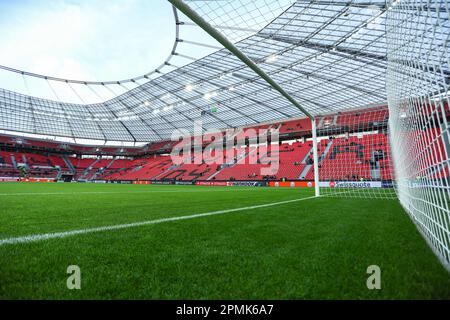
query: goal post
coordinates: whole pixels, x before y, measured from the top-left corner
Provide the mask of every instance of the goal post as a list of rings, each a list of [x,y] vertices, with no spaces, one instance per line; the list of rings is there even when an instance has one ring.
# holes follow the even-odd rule
[[[311,121],[312,132],[313,148],[313,162],[314,178],[315,196],[318,197],[320,196],[320,190],[319,173],[318,158],[318,154],[317,131],[316,118],[312,118]]]
[[[182,0],[167,0],[175,7],[183,13],[222,45],[264,80],[266,81],[269,86],[277,91],[305,115],[310,118],[312,123],[313,147],[314,174],[315,188],[315,195],[316,197],[320,196],[319,178],[318,169],[317,142],[315,118],[306,110],[301,105],[292,95],[287,92],[252,60],[248,57],[220,32],[198,14]]]
[[[268,1],[243,0],[229,1],[186,0],[167,0],[214,38],[303,113],[311,119],[313,151],[313,165],[307,165],[299,178],[315,182],[315,195],[329,196],[389,199],[397,198],[430,246],[446,267],[450,270],[450,129],[449,125],[450,117],[450,0],[431,1],[427,0],[325,1],[272,0]],[[297,64],[292,55],[280,70],[287,70],[295,64],[297,76],[310,81],[313,77],[315,85],[308,87],[313,91],[320,91],[321,82],[332,81],[327,74],[315,74],[307,69],[309,61],[328,68],[333,76],[333,64],[340,65],[336,57],[348,58],[368,76],[362,75],[347,65],[340,66],[352,71],[334,77],[349,82],[352,76],[363,81],[354,86],[346,83],[318,93],[327,94],[335,90],[343,93],[341,97],[326,103],[316,95],[301,105],[296,101],[302,98],[289,83],[292,77],[286,77],[286,83],[273,81],[281,77],[270,77],[276,70],[275,64],[281,60],[288,49],[267,51],[272,55],[252,60],[229,40],[238,41],[250,36],[246,31],[254,29],[253,35],[272,22],[276,22],[269,33],[259,32],[258,36],[282,43],[289,47],[301,47],[303,53],[315,49],[303,62]],[[280,36],[279,21],[273,20],[289,8],[293,9],[287,17],[300,17],[298,26],[315,35],[322,35],[324,43],[305,41],[312,40],[297,29],[287,30]],[[326,6],[336,13],[329,22],[310,20],[313,15],[320,16],[321,10],[314,5]],[[324,37],[340,18],[349,22],[348,28],[341,29],[330,38]],[[331,112],[342,111],[335,114],[319,115],[322,110]],[[383,83],[372,88],[370,81]],[[270,66],[260,69],[265,60]],[[251,53],[251,44],[247,44],[246,51]]]
[[[204,19],[181,0],[167,0],[174,6],[183,13],[222,45],[264,80],[274,89],[277,91],[305,115],[310,118],[312,118],[311,114],[303,108],[295,98],[287,92],[252,60],[238,48],[220,32]]]
[[[318,183],[322,196],[376,199],[395,199],[393,167],[389,137],[388,120],[389,114],[387,106],[372,106],[316,117],[315,136],[313,130],[313,138],[316,142],[317,158],[314,168],[314,178]]]

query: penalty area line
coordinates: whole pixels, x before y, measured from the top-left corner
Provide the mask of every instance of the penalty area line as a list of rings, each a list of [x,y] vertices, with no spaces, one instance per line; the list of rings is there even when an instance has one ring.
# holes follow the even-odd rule
[[[52,239],[63,238],[78,235],[101,232],[132,228],[143,226],[163,223],[168,222],[193,219],[229,213],[262,208],[286,204],[316,198],[315,196],[302,198],[257,205],[209,212],[189,215],[166,218],[123,224],[105,226],[81,229],[61,232],[38,234],[16,237],[0,239],[0,246],[11,244],[15,244],[35,242]]]

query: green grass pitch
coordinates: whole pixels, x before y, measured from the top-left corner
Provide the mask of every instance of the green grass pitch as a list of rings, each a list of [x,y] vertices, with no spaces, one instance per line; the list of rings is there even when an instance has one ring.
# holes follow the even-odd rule
[[[191,219],[55,238],[40,241],[0,245],[0,298],[65,299],[333,299],[413,299],[450,298],[450,276],[440,264],[396,200],[345,199],[324,197]],[[226,187],[120,185],[80,184],[24,184],[2,183],[0,187],[0,240],[24,236],[108,226],[252,206],[313,196],[311,189]],[[368,265],[378,265],[381,269],[381,290],[368,290],[366,285]],[[78,265],[81,269],[81,290],[69,290],[66,286],[68,265]]]

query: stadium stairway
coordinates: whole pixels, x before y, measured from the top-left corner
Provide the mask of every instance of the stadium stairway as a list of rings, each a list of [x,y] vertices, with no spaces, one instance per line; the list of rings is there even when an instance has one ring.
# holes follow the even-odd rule
[[[29,168],[28,162],[26,157],[25,154],[22,154],[21,156],[22,160],[25,165],[26,168]]]
[[[114,157],[103,169],[99,169],[101,170],[97,172],[96,173],[93,177],[92,180],[95,180],[99,174],[101,176],[107,172],[111,166],[115,163],[116,159],[116,157]]]
[[[96,180],[99,175],[101,176],[106,171],[107,171],[110,166],[114,163],[115,159],[114,157],[111,161],[105,160],[98,161],[94,164],[92,165],[95,170],[95,171],[88,180],[88,181],[92,181]],[[106,165],[104,166],[96,167],[96,163],[97,164],[101,165],[106,162]]]
[[[158,179],[163,177],[170,172],[179,168],[179,166],[177,165],[172,165],[166,169],[152,178],[154,180],[158,180]]]
[[[322,166],[329,153],[329,152],[333,145],[334,140],[333,139],[329,140],[328,139],[326,140],[321,140],[318,144],[318,166]],[[308,172],[306,172],[306,174],[303,179],[310,180],[314,180],[314,172],[313,165],[311,165]],[[324,150],[320,155],[320,152],[325,144]]]
[[[330,150],[333,145],[333,139],[332,139],[330,140],[329,140],[326,146],[324,151],[320,157],[319,162],[320,164],[320,161],[324,160],[327,156]]]
[[[76,170],[75,168],[69,159],[67,155],[63,155],[62,158],[64,162],[65,163],[67,168],[69,168],[69,169],[73,175],[76,175]]]
[[[317,126],[317,128],[322,128],[325,120],[325,117],[321,117]]]
[[[390,168],[389,149],[389,140],[385,134],[377,133],[379,134],[369,134],[360,138],[356,137],[344,138],[339,138],[333,139],[333,146],[337,149],[323,157],[321,163],[320,180],[357,180],[361,179],[386,180],[392,179]],[[313,178],[312,174],[306,178]]]
[[[220,168],[219,170],[218,170],[207,178],[206,180],[213,180],[217,174],[218,175],[225,167],[224,168],[225,164],[223,164]]]
[[[332,122],[332,125],[335,126],[336,126],[338,119],[339,115],[334,115]]]
[[[12,153],[10,156],[11,162],[13,166],[14,169],[17,170],[17,163],[14,155]]]
[[[311,149],[305,156],[302,161],[303,164],[305,164],[305,166],[302,171],[298,178],[302,180],[304,180],[310,171],[313,166],[313,164],[307,163],[307,160],[311,157],[313,156],[313,152],[312,147]]]
[[[312,164],[306,164],[299,177],[299,179],[304,180],[307,176],[313,166]]]
[[[100,173],[101,170],[104,169],[109,162],[109,160],[107,159],[101,159],[99,158],[91,164],[90,167],[91,168],[87,176],[86,175],[86,180],[89,181],[95,180],[98,173]]]
[[[297,179],[300,174],[303,170],[305,165],[305,160],[307,156],[311,151],[312,146],[308,143],[295,142],[291,144],[281,144],[279,148],[279,167],[278,171],[275,175],[277,179]]]
[[[100,160],[98,157],[94,162],[89,165],[84,171],[81,177],[79,178],[83,180],[86,179],[89,174],[93,169],[94,171],[95,166]]]

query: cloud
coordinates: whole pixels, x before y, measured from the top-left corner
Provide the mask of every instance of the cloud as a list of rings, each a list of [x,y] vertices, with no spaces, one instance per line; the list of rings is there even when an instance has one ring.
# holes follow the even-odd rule
[[[64,0],[60,1],[40,0],[28,0],[18,1],[0,0],[0,38],[2,45],[0,52],[0,64],[19,69],[47,75],[71,79],[104,81],[124,79],[144,74],[156,68],[169,56],[175,37],[175,27],[171,4],[164,0]],[[29,80],[27,89],[20,74],[17,79],[12,79],[14,75],[0,71],[0,87],[32,95],[54,99],[54,95],[45,81]],[[180,45],[185,55],[198,57],[209,50],[199,47]],[[188,31],[181,35],[194,40],[208,41],[204,34],[194,39],[200,28],[188,27]],[[68,88],[61,90],[60,98],[66,101],[81,102]],[[190,61],[177,60],[175,65],[181,65]],[[59,84],[55,83],[53,87],[60,88]]]
[[[3,50],[0,51],[0,63],[6,65],[34,72],[72,78],[76,75],[87,77],[93,80],[106,80],[129,77],[144,73],[161,63],[169,53],[175,36],[172,31],[173,18],[167,14],[171,8],[166,4],[155,6],[155,1],[124,0],[120,1],[88,1],[28,2],[19,8],[11,8],[13,15],[0,21],[0,29]],[[161,16],[154,17],[159,11]]]

